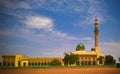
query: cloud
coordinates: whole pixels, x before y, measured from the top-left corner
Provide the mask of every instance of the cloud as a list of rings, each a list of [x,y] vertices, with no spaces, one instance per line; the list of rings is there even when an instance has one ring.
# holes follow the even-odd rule
[[[27,2],[22,1],[20,2],[19,3],[17,8],[29,9],[33,9],[32,8]]]
[[[3,13],[7,14],[12,15],[19,18],[24,18],[24,16],[27,16],[25,15],[29,14],[33,11],[29,11],[29,9],[33,9],[32,8],[29,3],[25,1],[15,0],[0,0],[0,4],[1,8],[0,7],[0,12]],[[22,10],[21,11],[21,9],[22,9]],[[28,11],[25,11],[26,10]],[[27,13],[27,14],[26,14],[26,13]]]
[[[105,7],[105,5],[106,5],[104,1],[100,0],[68,0],[70,1],[64,0],[48,0],[50,1],[44,0],[38,0],[28,1],[30,0],[22,1],[15,1],[5,0],[7,1],[1,0],[0,3],[1,5],[9,10],[10,9],[14,9],[15,11],[19,8],[28,10],[31,9],[42,9],[54,12],[55,13],[62,14],[66,14],[72,16],[70,15],[74,16],[74,14],[77,14],[81,20],[77,21],[77,25],[84,27],[83,26],[83,25],[87,25],[87,26],[91,24],[92,24],[94,19],[97,18],[99,19],[99,22],[104,22],[106,17],[105,16],[107,15],[107,11]],[[5,12],[9,13],[8,11]],[[10,13],[12,14],[15,12]],[[22,14],[24,14],[23,11]],[[25,16],[23,15],[22,15],[23,17]],[[21,14],[20,12],[19,14]],[[29,12],[28,14],[30,14]]]
[[[54,29],[54,20],[50,18],[43,16],[28,16],[26,20],[23,22],[26,24],[27,28],[34,29],[41,29],[45,31],[46,32],[52,33],[51,34],[51,35],[57,37],[55,36],[60,37],[64,37],[70,39],[77,39],[74,37],[69,36],[65,33],[61,32]]]
[[[53,20],[50,18],[42,16],[28,16],[26,20],[24,22],[27,26],[29,28],[42,29],[52,29],[54,24],[53,25]]]
[[[9,0],[4,1],[6,0],[0,0],[0,5],[3,7],[12,9],[14,6],[15,8],[15,4]]]
[[[104,2],[102,2],[98,0],[70,0],[68,1],[68,0],[59,0],[59,1],[58,0],[50,0],[48,1],[48,0],[33,0],[33,1],[25,0],[25,1],[10,1],[10,0],[6,0],[5,2],[4,0],[0,0],[0,4],[2,4],[2,6],[6,8],[5,13],[7,13],[7,14],[15,15],[16,16],[22,17],[22,19],[25,18],[25,20],[24,21],[22,21],[28,29],[38,29],[38,30],[41,30],[41,29],[50,34],[51,36],[54,36],[54,37],[61,37],[61,38],[70,39],[70,40],[87,40],[87,41],[93,39],[89,37],[79,38],[78,37],[71,36],[66,33],[64,33],[65,32],[59,31],[55,29],[54,25],[55,26],[55,23],[54,22],[56,20],[52,19],[53,18],[45,17],[45,16],[39,16],[38,13],[34,13],[34,9],[43,9],[48,11],[52,11],[52,12],[57,13],[59,14],[60,13],[60,14],[67,14],[67,15],[71,15],[72,14],[74,16],[74,14],[77,14],[81,19],[83,19],[83,20],[80,20],[80,22],[76,24],[79,24],[81,26],[81,25],[89,25],[89,24],[93,24],[93,20],[94,20],[94,18],[96,18],[96,17],[99,18],[99,21],[100,21],[100,18],[101,20],[105,20],[103,19],[103,15],[102,14],[105,14],[102,12],[103,11],[100,4]],[[17,11],[17,9],[24,9],[23,11]],[[38,15],[38,16],[33,16],[33,15],[31,15],[31,12],[32,14]],[[86,26],[82,26],[82,27],[86,27]],[[31,9],[30,11],[29,9]],[[24,11],[24,10],[26,10],[26,11]],[[4,11],[2,11],[3,13]],[[81,15],[82,13],[83,15]],[[25,12],[28,11],[28,12]],[[27,13],[27,14],[24,14]],[[86,15],[84,16],[84,15]],[[93,19],[91,20],[91,19]],[[14,10],[14,11],[13,11]],[[83,13],[84,13],[84,14]],[[18,14],[19,14],[19,15]],[[56,25],[57,25],[57,24]]]
[[[104,2],[96,0],[88,0],[88,1],[90,5],[89,10],[88,8],[88,13],[93,19],[98,18],[101,23],[102,20],[102,23],[105,19],[104,20],[104,15],[106,15],[106,10],[105,9]],[[104,11],[103,12],[103,10],[104,10]]]
[[[31,7],[27,2],[23,1],[19,1],[15,0],[17,1],[9,0],[0,0],[0,5],[5,8],[12,9],[14,10],[18,8],[27,9],[31,9]]]
[[[72,36],[71,36],[65,33],[59,31],[53,30],[51,28],[50,32],[54,35],[56,36],[57,35],[59,37],[61,37],[72,40],[76,40],[81,41],[79,40],[91,41],[93,39],[90,37],[79,38]]]
[[[74,25],[81,26],[81,27],[86,27],[90,25],[93,24],[93,21],[97,18],[100,24],[104,23],[107,17],[106,17],[106,14],[108,17],[107,10],[106,10],[106,5],[104,1],[101,0],[87,0],[86,2],[87,2],[87,6],[86,6],[87,8],[85,10],[83,10],[84,11],[84,15],[80,15],[80,16],[82,20],[81,20],[75,23]],[[87,6],[88,6],[88,7]],[[85,7],[84,7],[85,8]],[[86,10],[87,9],[87,10]]]
[[[85,2],[87,1],[82,0],[84,1],[74,0],[68,0],[70,1],[64,0],[58,0],[60,1],[56,0],[48,0],[50,1],[44,0],[34,0],[33,2],[29,2],[33,8],[43,8],[48,10],[51,11],[59,13],[78,13],[83,11],[85,6],[86,7],[87,7]]]
[[[55,37],[59,37],[68,39],[73,40],[91,40],[91,38],[83,38],[79,39],[79,38],[68,35],[67,33],[61,32],[55,29],[54,26],[55,24],[53,19],[43,16],[35,16],[29,15],[31,16],[27,16],[26,20],[23,21],[23,22],[26,26],[28,29],[36,29],[41,30],[41,28],[44,32],[48,32],[51,36]]]

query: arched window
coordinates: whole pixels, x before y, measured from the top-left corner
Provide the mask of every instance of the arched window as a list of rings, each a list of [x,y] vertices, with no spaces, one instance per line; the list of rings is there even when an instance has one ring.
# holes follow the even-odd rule
[[[44,65],[46,65],[47,64],[45,60]]]
[[[2,65],[1,61],[0,63],[0,67]]]
[[[32,66],[34,66],[34,62],[32,62]]]
[[[93,65],[96,65],[96,63],[97,62],[93,61]]]
[[[42,67],[44,65],[42,61],[41,64]]]
[[[7,66],[10,66],[10,63],[7,63]]]
[[[28,66],[31,66],[31,62],[30,63],[29,61]]]
[[[87,65],[87,61],[85,61],[85,65]]]
[[[39,67],[40,66],[40,62],[38,62]]]
[[[20,67],[20,60],[18,63],[18,67]]]
[[[36,61],[35,66],[37,66],[37,62]]]
[[[3,62],[3,66],[6,66],[6,62]]]
[[[26,62],[25,63],[24,61],[23,66],[26,66]]]
[[[88,61],[88,65],[91,65],[91,61]]]
[[[82,61],[81,64],[84,65],[84,61]]]
[[[13,66],[16,64],[12,63],[12,67]]]

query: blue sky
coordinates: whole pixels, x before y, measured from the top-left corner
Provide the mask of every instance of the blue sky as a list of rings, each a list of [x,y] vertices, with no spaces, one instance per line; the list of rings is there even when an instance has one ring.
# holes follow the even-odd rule
[[[76,46],[78,43],[82,43],[85,45],[86,51],[90,51],[93,46],[94,48],[94,32],[93,34],[94,26],[94,22],[95,18],[97,18],[99,22],[99,31],[100,29],[99,38],[99,45],[101,49],[106,55],[111,54],[116,58],[120,57],[120,53],[119,55],[120,49],[120,35],[119,31],[120,25],[119,21],[120,17],[120,0],[30,0],[32,1],[26,0],[0,0],[0,55],[5,54],[15,54],[19,53],[24,54],[28,56],[59,56],[63,57],[65,52],[74,51],[75,51]]]

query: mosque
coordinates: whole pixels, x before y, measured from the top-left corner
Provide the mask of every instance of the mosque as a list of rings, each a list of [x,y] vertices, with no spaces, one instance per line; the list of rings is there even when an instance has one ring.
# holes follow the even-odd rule
[[[68,52],[68,54],[72,54],[70,53],[78,55],[79,59],[79,65],[104,65],[104,53],[100,51],[99,42],[99,38],[98,37],[99,33],[98,26],[98,21],[99,20],[95,19],[94,28],[94,35],[95,47],[90,49],[92,50],[90,52],[86,52],[85,50],[85,46],[81,43],[76,46],[76,51],[72,52]]]
[[[33,57],[35,56],[31,57],[20,54],[3,54],[2,57],[2,61],[0,65],[2,66],[13,67],[34,67],[32,66],[37,67],[44,66],[48,66],[50,65],[50,61],[51,62],[55,59],[57,59],[60,63],[60,65],[64,66],[64,63],[61,57]],[[79,58],[79,64],[80,66],[87,65],[104,65],[104,53],[100,51],[99,43],[99,39],[98,37],[99,33],[98,26],[98,21],[99,20],[95,19],[94,26],[94,34],[95,46],[93,49],[92,47],[90,52],[86,52],[85,50],[85,46],[81,43],[76,46],[76,51],[72,52],[68,52],[67,54],[72,54],[70,53],[77,55]]]

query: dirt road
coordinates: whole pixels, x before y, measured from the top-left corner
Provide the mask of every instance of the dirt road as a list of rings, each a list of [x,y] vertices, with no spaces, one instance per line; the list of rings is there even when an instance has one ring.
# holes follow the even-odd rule
[[[14,68],[15,69],[0,69],[0,74],[120,74],[120,68],[22,68],[18,69]]]

